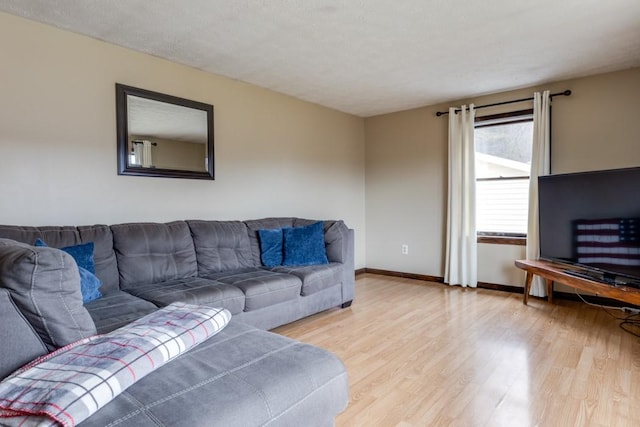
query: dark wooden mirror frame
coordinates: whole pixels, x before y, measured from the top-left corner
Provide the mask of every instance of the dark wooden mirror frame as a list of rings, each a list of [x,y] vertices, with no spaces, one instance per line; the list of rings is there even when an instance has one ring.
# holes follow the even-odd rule
[[[213,109],[212,105],[182,98],[116,83],[116,110],[117,142],[118,174],[138,176],[199,179],[214,180],[214,142]],[[128,163],[129,146],[128,142],[128,122],[127,99],[128,95],[144,98],[152,100],[205,111],[207,116],[207,172],[170,169],[130,167]]]

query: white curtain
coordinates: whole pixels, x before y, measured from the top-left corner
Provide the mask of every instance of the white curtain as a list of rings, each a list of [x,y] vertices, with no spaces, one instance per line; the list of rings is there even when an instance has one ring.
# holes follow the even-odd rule
[[[142,165],[144,168],[148,168],[152,167],[153,164],[152,159],[152,144],[149,140],[144,140],[143,142],[142,157]]]
[[[475,160],[474,129],[475,110],[472,103],[468,108],[463,105],[457,115],[454,108],[449,109],[449,129],[448,210],[445,275],[445,284],[477,287],[477,250]]]
[[[141,165],[142,153],[142,146],[140,143],[132,142],[132,150],[131,154],[130,163],[133,166],[139,166]]]
[[[527,239],[526,252],[526,258],[534,260],[538,259],[540,252],[539,248],[538,181],[539,176],[550,174],[550,98],[549,91],[544,91],[542,94],[538,92],[534,93],[533,145],[529,191],[529,205]],[[531,295],[538,296],[546,296],[546,287],[542,278],[536,276],[532,284]]]

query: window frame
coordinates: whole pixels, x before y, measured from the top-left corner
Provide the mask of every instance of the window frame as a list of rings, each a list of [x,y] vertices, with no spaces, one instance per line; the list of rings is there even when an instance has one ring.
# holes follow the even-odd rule
[[[504,125],[529,122],[533,122],[533,109],[527,109],[509,112],[476,117],[474,121],[474,129]],[[527,233],[492,232],[477,231],[477,243],[501,244],[516,245],[526,245]],[[503,177],[481,178],[476,178],[476,182],[483,181],[518,179],[530,178],[530,174],[526,176]]]

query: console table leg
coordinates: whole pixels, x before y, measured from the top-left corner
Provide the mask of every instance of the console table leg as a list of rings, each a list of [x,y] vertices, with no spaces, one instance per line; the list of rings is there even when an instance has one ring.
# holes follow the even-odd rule
[[[525,283],[524,292],[523,304],[527,305],[528,301],[529,294],[533,278],[533,274],[531,272],[527,271],[526,275],[526,279]]]
[[[548,297],[548,301],[549,303],[553,303],[553,280],[549,279],[546,279],[547,291]]]

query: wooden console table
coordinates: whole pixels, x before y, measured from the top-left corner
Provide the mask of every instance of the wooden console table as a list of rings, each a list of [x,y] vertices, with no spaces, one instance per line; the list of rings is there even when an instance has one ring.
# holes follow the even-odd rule
[[[553,283],[554,281],[574,288],[593,293],[598,296],[611,298],[636,305],[640,305],[640,289],[619,285],[611,285],[588,279],[568,274],[564,271],[572,268],[570,266],[539,260],[515,260],[515,266],[527,272],[525,284],[523,303],[527,304],[532,281],[535,274],[546,279],[548,298],[549,302],[553,302]]]

